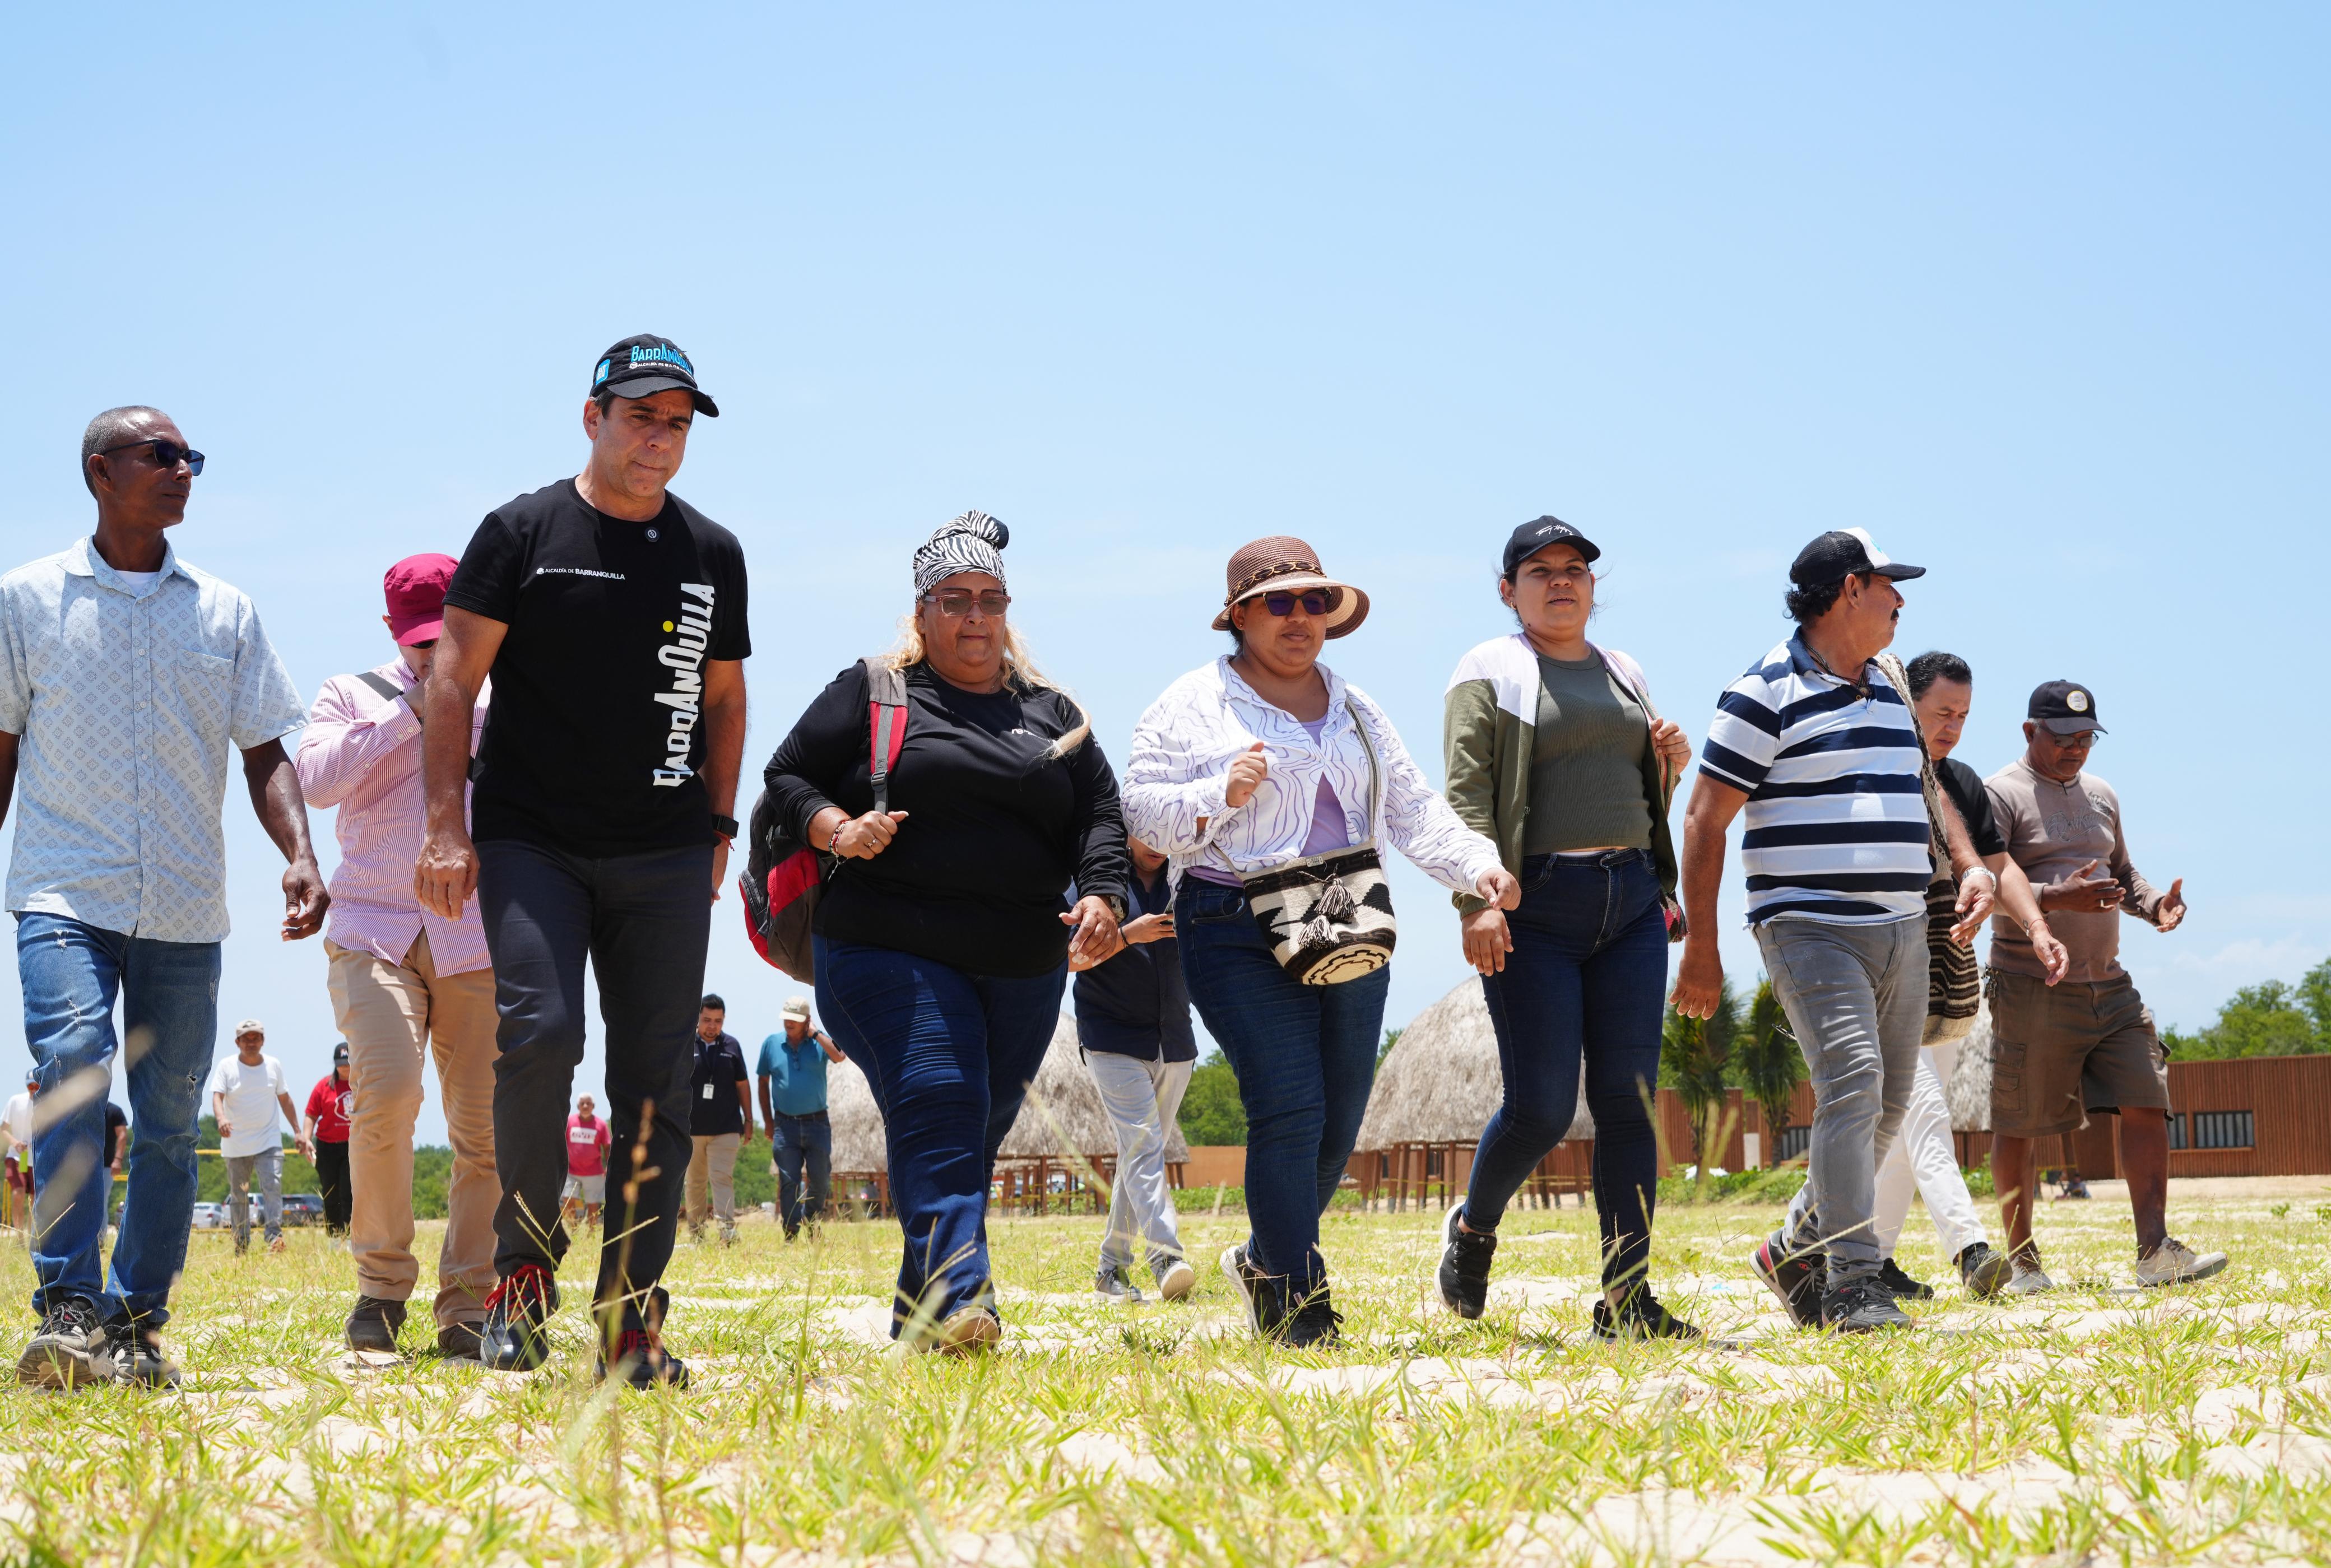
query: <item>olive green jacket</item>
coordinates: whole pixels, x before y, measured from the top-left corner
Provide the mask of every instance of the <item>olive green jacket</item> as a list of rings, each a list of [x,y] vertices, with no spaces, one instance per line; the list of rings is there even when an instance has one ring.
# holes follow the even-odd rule
[[[1446,690],[1444,713],[1445,794],[1461,821],[1496,843],[1505,869],[1519,876],[1526,837],[1536,713],[1541,686],[1536,649],[1518,632],[1480,644],[1461,659]],[[1672,898],[1678,883],[1678,863],[1667,818],[1680,770],[1670,770],[1653,747],[1646,746],[1643,763],[1646,798],[1658,803],[1651,814],[1651,855],[1663,892]],[[1597,648],[1594,651],[1656,721],[1641,668],[1622,652]],[[1465,891],[1452,896],[1458,909],[1469,914],[1485,907],[1479,898]]]

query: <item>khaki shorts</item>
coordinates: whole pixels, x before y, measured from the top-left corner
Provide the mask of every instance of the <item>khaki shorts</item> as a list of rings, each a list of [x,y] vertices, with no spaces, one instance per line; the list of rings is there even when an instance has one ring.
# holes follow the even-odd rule
[[[2127,975],[2098,983],[2064,982],[2051,988],[2037,978],[1993,970],[1987,975],[1993,1031],[1992,1127],[1995,1135],[2027,1138],[2050,1136],[2080,1128],[2090,1113],[2116,1114],[2123,1108],[2169,1108],[2167,1060],[2151,1014]]]

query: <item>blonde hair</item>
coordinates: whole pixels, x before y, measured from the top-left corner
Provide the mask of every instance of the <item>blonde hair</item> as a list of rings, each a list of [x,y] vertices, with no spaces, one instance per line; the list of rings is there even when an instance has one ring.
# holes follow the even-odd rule
[[[1057,760],[1080,746],[1090,735],[1089,717],[1071,693],[1042,673],[1034,662],[1023,639],[1007,621],[1004,629],[1003,659],[1005,684],[1024,693],[1046,689],[1060,694],[1075,712],[1077,721],[1071,729],[1050,743],[1045,759]],[[890,668],[902,670],[928,660],[918,613],[911,611],[899,621],[899,640],[882,659]]]

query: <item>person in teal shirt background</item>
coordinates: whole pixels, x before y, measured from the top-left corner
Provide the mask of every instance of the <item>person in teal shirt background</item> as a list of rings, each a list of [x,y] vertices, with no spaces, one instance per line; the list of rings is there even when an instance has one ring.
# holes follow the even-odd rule
[[[773,1170],[779,1183],[778,1211],[788,1242],[795,1238],[803,1225],[823,1220],[830,1200],[832,1133],[827,1109],[826,1063],[843,1061],[843,1055],[826,1033],[813,1027],[810,1000],[797,995],[784,1004],[782,1031],[766,1037],[756,1072],[762,1114],[772,1136]]]

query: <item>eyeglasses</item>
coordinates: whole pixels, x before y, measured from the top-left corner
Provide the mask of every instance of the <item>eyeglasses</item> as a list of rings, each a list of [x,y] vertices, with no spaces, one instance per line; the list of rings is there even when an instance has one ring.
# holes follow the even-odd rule
[[[942,590],[922,594],[923,601],[933,605],[942,616],[958,618],[968,614],[975,602],[983,614],[991,617],[1003,617],[1012,601],[1008,594],[999,590],[985,591],[975,594],[966,590]]]
[[[1336,590],[1313,589],[1301,592],[1271,592],[1261,596],[1264,608],[1271,616],[1283,618],[1292,613],[1299,603],[1306,615],[1325,616],[1337,601]]]
[[[106,455],[140,446],[151,446],[157,464],[166,470],[175,468],[182,460],[187,463],[191,475],[198,476],[202,473],[205,459],[205,454],[166,439],[147,438],[105,449],[93,455]]]
[[[2050,740],[2060,749],[2087,750],[2093,746],[2100,737],[2100,732],[2095,731],[2079,732],[2072,735],[2060,735],[2050,730]]]

